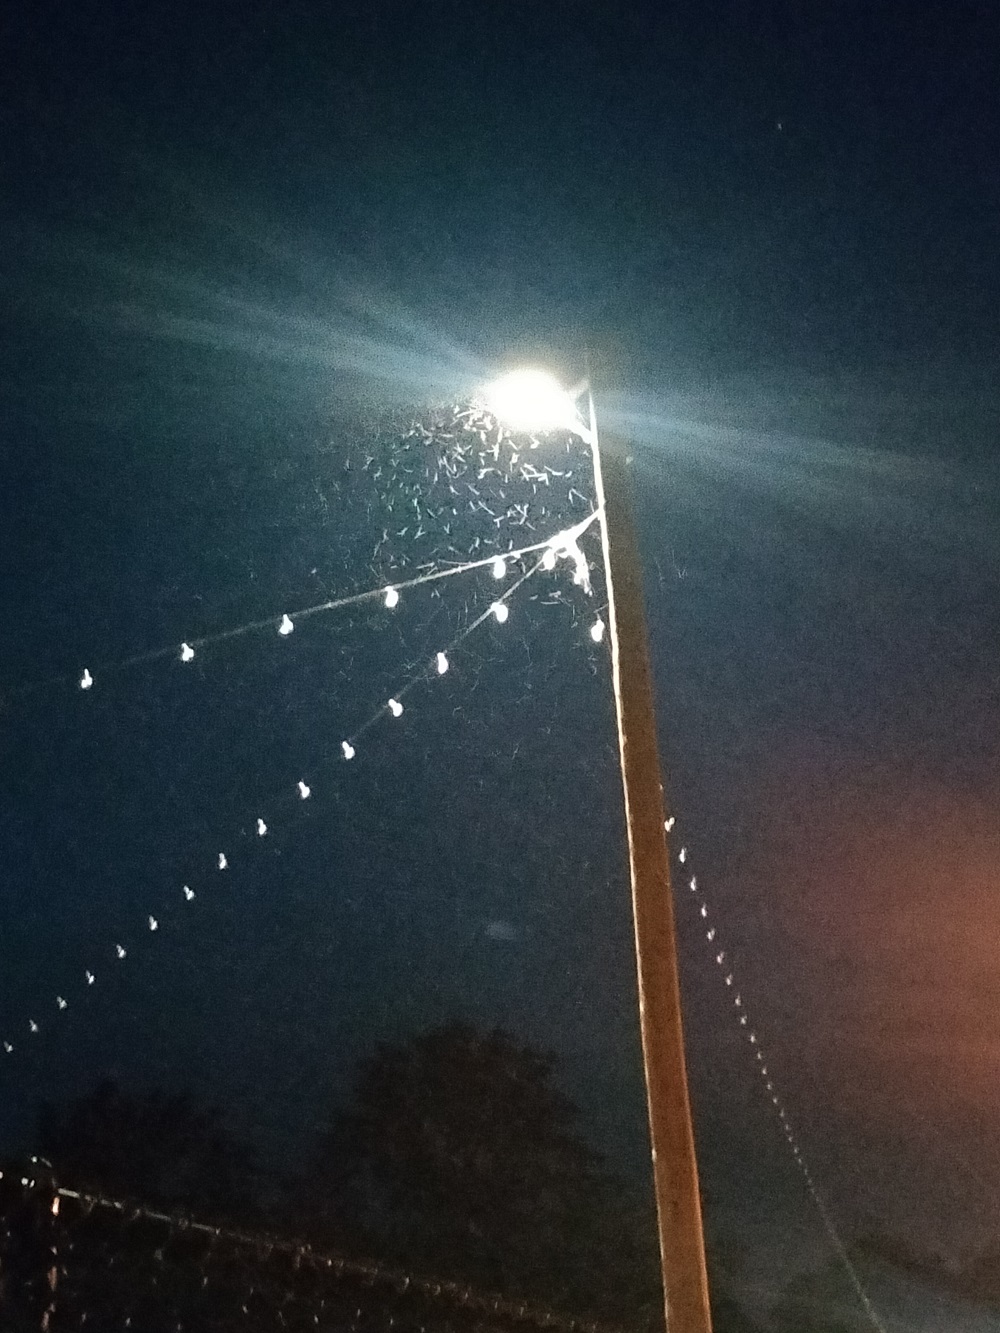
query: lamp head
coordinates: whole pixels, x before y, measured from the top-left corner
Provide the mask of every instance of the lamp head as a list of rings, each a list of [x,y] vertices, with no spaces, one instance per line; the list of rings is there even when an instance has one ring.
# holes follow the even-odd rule
[[[540,433],[553,430],[564,429],[580,433],[582,425],[573,396],[565,390],[554,376],[542,369],[526,368],[507,373],[486,387],[485,398],[489,411],[508,429],[518,432]]]

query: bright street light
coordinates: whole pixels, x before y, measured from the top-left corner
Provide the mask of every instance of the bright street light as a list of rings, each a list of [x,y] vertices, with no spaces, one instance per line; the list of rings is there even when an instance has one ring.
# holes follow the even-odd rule
[[[590,445],[603,548],[614,690],[627,833],[635,935],[639,1005],[667,1326],[669,1333],[712,1333],[698,1179],[685,1061],[676,940],[663,792],[638,543],[632,518],[628,461],[625,449],[613,442],[600,448],[592,393],[587,385],[588,421],[581,419],[574,395],[543,369],[512,371],[485,388],[486,406],[502,425],[513,431],[536,434],[562,429],[574,432]],[[590,633],[598,643],[605,629],[600,617]]]
[[[513,432],[542,433],[560,429],[573,431],[586,437],[588,433],[580,416],[573,396],[547,371],[535,367],[510,371],[486,387],[484,395],[487,408],[498,421]]]

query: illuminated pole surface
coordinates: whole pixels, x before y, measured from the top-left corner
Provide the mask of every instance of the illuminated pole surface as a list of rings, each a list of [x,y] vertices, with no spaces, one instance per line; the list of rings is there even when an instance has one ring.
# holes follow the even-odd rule
[[[640,1017],[668,1333],[712,1333],[697,1169],[686,1073],[672,889],[638,544],[631,512],[626,453],[616,444],[601,455],[592,396],[590,400],[590,439],[606,576],[614,687],[628,840],[636,948]]]

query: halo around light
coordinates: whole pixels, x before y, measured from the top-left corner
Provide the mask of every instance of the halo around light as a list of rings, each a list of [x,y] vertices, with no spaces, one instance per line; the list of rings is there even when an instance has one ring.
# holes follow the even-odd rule
[[[486,405],[492,414],[509,429],[522,432],[541,432],[559,429],[579,430],[580,422],[574,400],[553,375],[543,370],[530,368],[513,371],[501,377],[485,388]]]

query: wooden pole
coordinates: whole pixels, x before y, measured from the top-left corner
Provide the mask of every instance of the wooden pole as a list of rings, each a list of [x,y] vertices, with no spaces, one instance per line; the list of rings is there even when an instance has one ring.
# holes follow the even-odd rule
[[[712,1333],[697,1169],[686,1073],[671,877],[638,545],[631,511],[626,453],[620,445],[608,444],[602,457],[591,398],[590,433],[606,575],[614,687],[628,842],[636,948],[640,1015],[667,1326],[668,1333]]]

